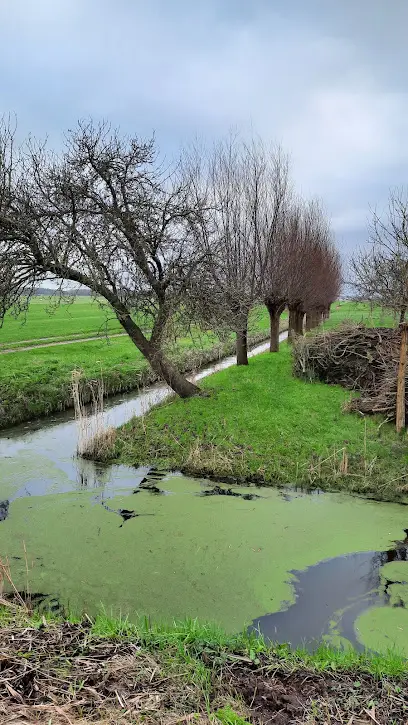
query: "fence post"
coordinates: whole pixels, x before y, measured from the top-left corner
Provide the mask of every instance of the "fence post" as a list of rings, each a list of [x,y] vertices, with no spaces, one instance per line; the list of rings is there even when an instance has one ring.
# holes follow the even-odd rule
[[[405,427],[405,381],[407,358],[408,323],[402,323],[400,326],[401,331],[400,354],[397,382],[396,414],[396,429],[398,433]]]

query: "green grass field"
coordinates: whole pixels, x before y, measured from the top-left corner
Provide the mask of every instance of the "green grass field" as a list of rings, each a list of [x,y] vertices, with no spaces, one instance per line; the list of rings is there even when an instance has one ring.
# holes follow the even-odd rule
[[[40,338],[54,336],[54,340],[68,338],[72,335],[91,335],[101,331],[101,339],[15,352],[0,356],[0,428],[5,428],[15,424],[51,414],[72,405],[70,384],[72,370],[77,369],[82,370],[84,382],[103,376],[106,392],[112,394],[131,390],[155,380],[145,360],[127,336],[107,338],[102,328],[106,319],[105,312],[89,298],[77,298],[72,305],[58,307],[52,315],[48,311],[49,299],[32,300],[24,325],[9,315],[0,331],[0,349],[26,344],[22,341],[31,339],[41,344]],[[219,354],[230,354],[233,350],[233,336],[223,345],[214,334],[198,334],[178,340],[170,346],[170,354],[184,370],[189,370],[211,361]],[[346,317],[356,320],[372,318],[367,307],[343,302],[340,307],[334,304],[330,325]],[[269,330],[269,320],[266,308],[259,308],[253,314],[250,327],[253,342],[266,338]],[[380,313],[375,312],[375,322],[383,324],[392,324],[391,318],[382,319]],[[112,328],[110,332],[115,334],[120,331],[111,318]]]
[[[35,297],[31,300],[28,312],[16,318],[12,314],[7,315],[0,330],[0,347],[10,348],[21,342],[34,341],[40,342],[42,338],[51,338],[57,340],[69,339],[76,336],[85,337],[102,334],[106,331],[112,332],[121,332],[120,325],[110,310],[104,308],[90,297],[79,297],[71,304],[66,303],[56,306],[51,297]]]
[[[391,424],[380,426],[381,420],[372,417],[364,418],[342,412],[342,404],[349,399],[351,393],[338,386],[329,386],[322,383],[306,383],[293,377],[290,346],[282,344],[279,354],[264,354],[251,359],[249,367],[227,369],[203,381],[202,386],[211,396],[184,400],[174,399],[152,411],[141,424],[136,418],[118,432],[116,453],[122,461],[133,464],[153,463],[167,470],[181,470],[193,474],[282,485],[296,485],[347,490],[386,499],[402,499],[408,491],[408,451],[405,439],[397,436]],[[365,310],[344,304],[334,311],[326,327],[337,325],[344,317],[358,319]],[[369,317],[371,325],[391,325],[393,320],[377,311]],[[347,459],[347,474],[342,470]]]
[[[0,355],[0,429],[22,422],[44,416],[71,406],[71,374],[74,369],[82,370],[84,381],[103,377],[106,393],[112,394],[131,390],[154,381],[154,377],[145,359],[127,336],[108,338],[104,336],[97,340],[46,347]],[[227,342],[221,343],[216,334],[198,334],[180,339],[169,346],[169,353],[183,370],[190,370],[215,359],[218,355],[231,354],[234,346],[232,334]],[[48,336],[49,328],[41,328],[40,323],[48,326],[48,318],[43,303],[34,301],[27,315],[27,327],[42,337]],[[81,310],[86,312],[89,320],[101,320],[99,307],[80,298],[69,308],[76,323],[71,329],[78,329],[81,318]],[[265,308],[254,311],[250,327],[253,342],[266,338],[269,327],[268,315]],[[14,327],[15,344],[26,338],[26,327]],[[69,311],[59,310],[58,314],[67,315]],[[92,325],[88,322],[88,335]],[[78,312],[73,312],[78,303]],[[30,322],[32,313],[35,322]]]

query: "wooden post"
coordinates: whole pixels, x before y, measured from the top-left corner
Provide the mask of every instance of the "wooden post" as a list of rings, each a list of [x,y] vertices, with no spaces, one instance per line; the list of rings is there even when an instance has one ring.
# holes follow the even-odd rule
[[[396,414],[396,429],[399,433],[405,426],[405,379],[407,360],[407,358],[408,323],[403,322],[400,326],[401,332],[400,355],[397,382]]]

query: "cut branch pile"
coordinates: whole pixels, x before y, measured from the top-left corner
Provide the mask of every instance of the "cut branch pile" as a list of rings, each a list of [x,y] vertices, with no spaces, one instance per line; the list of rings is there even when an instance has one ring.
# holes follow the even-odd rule
[[[383,328],[369,328],[362,325],[351,325],[347,324],[338,329],[296,339],[293,347],[294,365],[294,374],[298,377],[312,381],[320,381],[330,384],[337,384],[360,393],[358,397],[352,398],[345,406],[347,410],[368,414],[381,414],[390,420],[395,420],[396,408],[397,377],[400,349],[401,333],[399,329]]]

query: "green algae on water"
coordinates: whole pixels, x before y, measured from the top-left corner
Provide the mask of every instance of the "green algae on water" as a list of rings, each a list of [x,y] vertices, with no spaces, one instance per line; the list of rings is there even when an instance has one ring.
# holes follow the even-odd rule
[[[109,509],[135,511],[137,516],[124,523],[120,516],[103,507],[100,502],[101,493],[76,492],[18,499],[10,503],[10,517],[0,525],[0,551],[10,559],[17,586],[23,588],[26,580],[25,565],[17,557],[22,557],[23,541],[29,554],[31,591],[55,595],[63,605],[79,613],[83,611],[94,614],[103,604],[115,614],[129,615],[134,620],[142,614],[169,621],[185,617],[194,617],[219,623],[230,632],[239,631],[257,617],[289,606],[294,600],[293,571],[306,569],[322,560],[357,551],[386,550],[406,526],[405,509],[393,504],[380,504],[338,495],[299,495],[288,502],[274,489],[260,489],[261,498],[250,501],[228,496],[201,497],[202,485],[199,481],[169,475],[160,484],[170,495],[154,496],[147,491],[118,496],[108,501]],[[253,493],[253,488],[239,491]]]
[[[408,561],[395,561],[386,563],[382,566],[380,572],[381,578],[383,583],[390,582],[395,582],[403,584],[408,584]]]
[[[394,651],[398,654],[408,656],[408,610],[401,607],[386,606],[384,607],[374,607],[366,611],[358,617],[355,623],[355,629],[357,637],[361,644],[370,649],[380,652]]]

